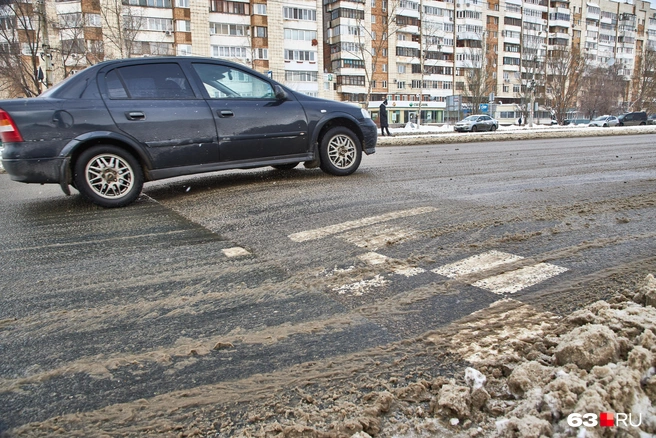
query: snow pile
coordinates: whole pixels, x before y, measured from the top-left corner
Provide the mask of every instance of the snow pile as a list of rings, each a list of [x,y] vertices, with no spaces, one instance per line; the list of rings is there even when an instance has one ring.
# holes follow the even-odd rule
[[[499,438],[562,437],[595,438],[620,436],[642,438],[653,437],[656,432],[656,411],[653,406],[656,394],[656,280],[649,274],[637,290],[616,296],[610,302],[598,301],[564,318],[527,309],[531,306],[521,305],[505,309],[486,321],[471,319],[454,330],[451,346],[471,359],[463,375],[410,382],[406,385],[361,395],[357,401],[334,397],[335,404],[318,409],[312,402],[302,408],[287,406],[286,420],[276,416],[272,423],[254,421],[251,426],[239,430],[238,436],[269,437],[345,437],[360,438],[381,437],[404,438],[435,437],[492,437]],[[613,413],[614,425],[601,425],[604,413]],[[573,414],[573,426],[568,424],[569,414]],[[596,426],[589,423],[594,416]]]
[[[469,436],[526,437],[538,437],[542,436],[591,438],[616,436],[647,437],[656,435],[656,410],[653,406],[656,395],[656,281],[650,274],[639,289],[630,296],[618,296],[610,302],[600,301],[570,315],[563,323],[574,328],[557,336],[548,337],[531,345],[523,345],[524,356],[514,365],[505,354],[481,363],[480,370],[468,368],[461,384],[453,380],[432,386],[440,387],[433,402],[435,414],[452,425],[464,421],[479,425],[470,430]],[[614,420],[624,419],[623,414],[627,414],[626,421],[616,421],[613,427],[568,426],[568,415],[573,414],[594,414],[599,422],[602,413],[614,413]]]

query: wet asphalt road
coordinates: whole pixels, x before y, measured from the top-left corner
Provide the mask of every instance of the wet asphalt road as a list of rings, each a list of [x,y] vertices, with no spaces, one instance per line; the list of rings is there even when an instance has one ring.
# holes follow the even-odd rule
[[[393,147],[380,147],[374,156],[364,157],[360,170],[350,177],[338,178],[301,167],[288,172],[266,169],[208,174],[147,184],[139,201],[125,209],[107,210],[85,203],[78,196],[65,197],[57,186],[29,186],[11,182],[5,173],[0,176],[0,434],[25,424],[75,412],[89,411],[209,384],[244,379],[255,374],[284,370],[288,366],[339,356],[417,336],[508,297],[563,315],[656,271],[656,134],[631,136]],[[449,279],[440,268],[492,251],[519,256],[512,269],[545,264],[559,268],[558,273],[508,293],[475,283],[505,271],[472,272],[460,280]],[[386,256],[384,264],[371,261]]]

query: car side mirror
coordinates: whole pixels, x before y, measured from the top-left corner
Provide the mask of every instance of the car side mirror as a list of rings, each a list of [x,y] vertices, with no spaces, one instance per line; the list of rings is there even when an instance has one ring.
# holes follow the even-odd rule
[[[275,98],[280,101],[283,101],[288,99],[288,95],[286,91],[279,85],[274,85]]]

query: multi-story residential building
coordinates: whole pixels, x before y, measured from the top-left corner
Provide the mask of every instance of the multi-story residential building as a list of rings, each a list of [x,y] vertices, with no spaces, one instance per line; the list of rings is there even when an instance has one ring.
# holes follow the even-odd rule
[[[420,112],[422,122],[443,122],[469,112],[486,111],[505,121],[536,111],[542,119],[550,118],[545,105],[546,58],[549,54],[563,49],[580,51],[592,65],[614,65],[627,82],[623,100],[630,103],[637,71],[647,50],[656,50],[656,12],[647,1],[619,2],[608,0],[384,0],[174,0],[20,0],[20,5],[33,3],[30,8],[3,7],[1,16],[0,49],[9,54],[9,48],[20,44],[22,55],[36,64],[38,79],[48,86],[88,65],[109,58],[166,55],[196,55],[231,59],[256,69],[298,91],[311,95],[361,103],[375,112],[381,100],[388,98],[391,123],[416,122]],[[5,94],[21,95],[21,89],[5,89]],[[30,20],[18,20],[18,15],[31,15]]]

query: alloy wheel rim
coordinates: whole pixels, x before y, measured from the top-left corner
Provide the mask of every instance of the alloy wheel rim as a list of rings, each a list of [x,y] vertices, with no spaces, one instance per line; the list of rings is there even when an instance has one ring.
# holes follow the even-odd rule
[[[332,164],[341,169],[346,169],[353,165],[356,158],[356,147],[351,138],[345,135],[336,135],[330,141],[328,147],[328,156]]]
[[[134,177],[132,168],[124,159],[117,155],[111,154],[103,154],[95,157],[88,163],[85,170],[86,174],[86,178],[90,188],[98,195],[107,199],[117,199],[126,195],[132,188],[134,184]]]

